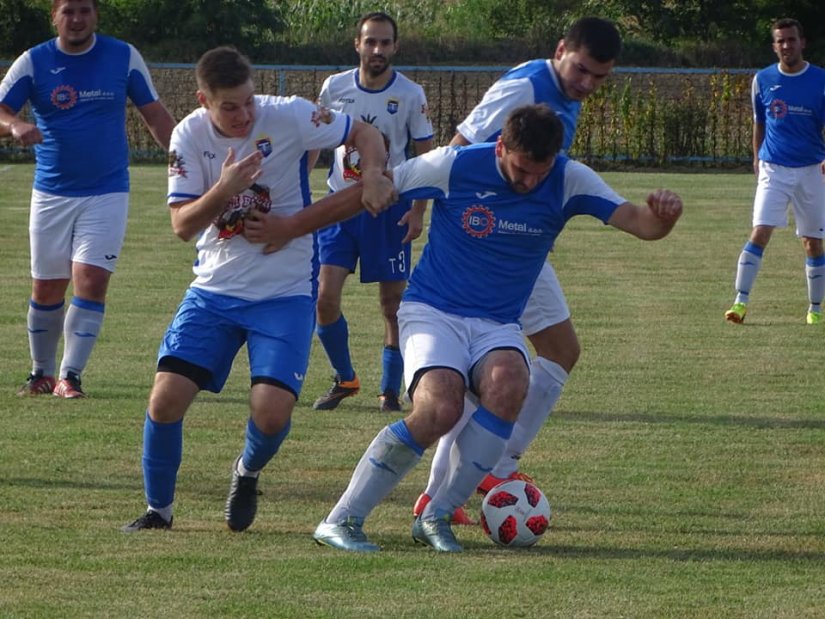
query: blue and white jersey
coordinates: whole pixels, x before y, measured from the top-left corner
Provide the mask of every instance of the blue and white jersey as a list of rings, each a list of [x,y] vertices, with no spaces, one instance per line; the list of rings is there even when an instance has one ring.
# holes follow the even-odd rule
[[[386,86],[379,90],[370,90],[361,85],[359,79],[359,68],[329,76],[324,82],[319,97],[319,103],[328,108],[349,114],[352,118],[360,120],[377,128],[383,134],[388,157],[388,168],[398,165],[407,159],[407,147],[410,140],[421,141],[433,138],[433,129],[423,88],[395,70]],[[361,179],[360,159],[355,148],[343,146],[336,150],[328,181],[331,191],[337,191]]]
[[[442,311],[462,316],[487,318],[502,323],[518,322],[536,279],[556,238],[571,217],[586,214],[607,222],[617,207],[626,202],[587,166],[560,155],[546,180],[525,195],[513,191],[503,175],[492,142],[460,148],[440,148],[410,160],[393,170],[394,184],[403,197],[434,199],[428,241],[409,281],[403,300],[426,303]]]
[[[29,49],[17,58],[0,84],[0,102],[17,113],[29,100],[36,125],[43,135],[43,143],[35,145],[36,165],[34,179],[35,189],[61,196],[86,196],[129,191],[128,148],[126,132],[126,105],[128,97],[138,108],[159,99],[145,63],[138,51],[129,44],[110,37],[97,34],[90,49],[78,54],[66,54],[58,48],[56,38]]]
[[[168,195],[168,204],[196,200],[218,182],[230,146],[234,151],[237,162],[257,150],[263,154],[262,173],[249,189],[233,197],[226,205],[222,213],[201,234],[196,243],[198,257],[193,269],[197,277],[191,285],[215,293],[252,301],[287,296],[314,295],[316,268],[313,235],[309,234],[293,240],[279,251],[264,256],[262,244],[252,244],[243,237],[244,217],[250,209],[289,217],[311,203],[306,151],[337,147],[347,139],[352,125],[349,116],[324,109],[302,98],[256,95],[255,100],[256,117],[248,138],[227,138],[217,132],[206,109],[200,108],[191,113],[174,128],[170,141]]]
[[[502,129],[507,116],[513,109],[525,105],[544,103],[554,110],[562,122],[564,128],[563,151],[569,150],[575,136],[577,123],[581,108],[581,102],[568,98],[564,93],[551,61],[547,59],[539,59],[526,62],[508,71],[487,90],[481,101],[458,127],[458,131],[471,143],[495,141]]]
[[[825,160],[825,140],[822,133],[825,126],[825,70],[809,63],[803,71],[793,74],[782,73],[778,63],[757,72],[752,84],[752,100],[755,122],[765,126],[765,137],[758,153],[760,160],[788,167],[802,167],[817,164]]]

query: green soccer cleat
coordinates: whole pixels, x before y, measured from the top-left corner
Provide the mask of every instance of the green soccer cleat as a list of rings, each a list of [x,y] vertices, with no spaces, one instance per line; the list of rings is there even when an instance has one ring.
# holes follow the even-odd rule
[[[808,311],[806,318],[806,323],[809,325],[818,325],[823,323],[823,316],[822,312]]]
[[[364,553],[380,551],[380,546],[369,542],[362,529],[363,521],[350,516],[342,523],[329,523],[322,521],[317,527],[313,535],[316,543],[341,550]]]
[[[746,304],[737,302],[725,313],[725,319],[730,322],[740,324],[744,321],[747,310]]]
[[[430,546],[434,549],[439,552],[459,553],[463,551],[462,547],[457,541],[452,531],[450,524],[451,518],[449,514],[441,518],[423,521],[421,517],[417,517],[414,522],[412,528],[412,536],[415,543]]]

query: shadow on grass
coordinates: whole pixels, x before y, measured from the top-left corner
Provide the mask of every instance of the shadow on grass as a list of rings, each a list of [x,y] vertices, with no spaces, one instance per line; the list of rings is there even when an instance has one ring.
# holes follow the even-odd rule
[[[568,420],[589,423],[604,423],[608,422],[621,423],[634,423],[667,424],[685,423],[690,424],[751,427],[761,429],[825,429],[825,419],[785,419],[777,417],[749,417],[730,415],[681,415],[646,413],[612,413],[589,411],[558,411],[553,413],[553,417]]]

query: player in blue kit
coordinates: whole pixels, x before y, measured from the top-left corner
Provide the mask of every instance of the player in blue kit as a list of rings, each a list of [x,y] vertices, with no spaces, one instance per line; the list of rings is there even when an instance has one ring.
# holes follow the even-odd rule
[[[679,196],[664,189],[649,194],[646,206],[635,206],[617,195],[590,168],[557,154],[562,144],[563,126],[554,112],[544,105],[528,105],[511,112],[497,141],[464,148],[445,147],[412,159],[392,171],[393,181],[401,197],[434,199],[429,240],[412,275],[398,313],[406,382],[414,406],[408,416],[381,429],[362,457],[342,497],[313,533],[316,542],[343,550],[369,552],[380,550],[363,533],[364,520],[421,458],[424,451],[448,431],[461,419],[466,391],[476,394],[479,404],[452,447],[450,474],[413,524],[413,540],[445,552],[462,551],[450,527],[451,515],[463,504],[503,453],[529,384],[529,357],[518,321],[549,250],[570,216],[587,214],[646,240],[667,236],[683,210]],[[319,214],[314,225],[321,223],[321,208],[330,196],[292,219],[302,219],[303,227],[281,221],[286,238],[311,229],[306,220],[313,213]]]
[[[122,530],[170,529],[177,474],[182,459],[183,417],[200,390],[221,391],[239,349],[247,344],[251,384],[245,446],[233,464],[225,517],[229,529],[242,532],[252,524],[257,510],[257,484],[260,471],[276,453],[290,431],[291,415],[306,373],[314,321],[316,261],[312,234],[299,237],[277,253],[264,253],[256,220],[270,212],[290,216],[310,203],[307,151],[344,145],[360,150],[364,207],[377,214],[398,198],[384,173],[386,153],[380,132],[366,124],[299,98],[255,95],[250,62],[234,48],[218,47],[203,54],[196,67],[199,107],[175,127],[170,143],[168,200],[173,231],[184,240],[196,238],[197,260],[193,269],[196,275],[161,343],[156,374],[144,423],[143,470],[148,510]]]
[[[27,319],[32,365],[31,374],[18,393],[22,395],[52,394],[65,398],[85,398],[80,379],[97,339],[103,321],[107,288],[119,257],[126,228],[129,184],[126,108],[127,98],[133,102],[158,144],[167,150],[174,120],[159,100],[143,58],[132,45],[95,32],[98,19],[98,0],[53,0],[51,16],[58,36],[25,52],[15,60],[0,85],[0,125],[22,146],[34,146],[36,162],[31,202],[30,233],[32,290]],[[26,102],[30,102],[34,123],[27,122],[16,116]],[[56,355],[61,332],[65,336],[61,368],[56,375]],[[66,311],[65,296],[70,280],[73,284],[73,297]]]
[[[403,369],[398,339],[397,309],[412,266],[410,242],[420,235],[426,202],[403,200],[376,218],[364,213],[320,231],[318,235],[320,261],[319,288],[316,331],[335,373],[334,383],[328,392],[317,399],[313,407],[319,410],[335,409],[343,399],[357,394],[361,386],[350,357],[347,321],[341,309],[342,293],[346,279],[360,260],[360,279],[361,283],[378,282],[381,312],[384,320],[384,340],[379,408],[385,412],[401,411],[399,399]],[[407,148],[410,141],[417,156],[432,149],[433,130],[423,88],[391,67],[392,59],[398,49],[396,22],[387,13],[375,12],[364,15],[358,22],[355,47],[360,59],[360,67],[330,76],[322,86],[319,102],[326,107],[347,113],[378,128],[384,136],[389,156],[388,166],[393,167],[407,159]],[[336,152],[327,182],[331,191],[337,191],[360,179],[359,152],[341,146]],[[420,215],[411,219],[408,227],[399,227],[398,222],[412,206]]]
[[[585,17],[574,22],[557,45],[553,58],[533,60],[511,69],[490,87],[480,102],[459,126],[451,144],[464,145],[495,140],[502,130],[504,119],[514,109],[524,104],[544,103],[556,112],[565,128],[562,150],[567,151],[573,142],[582,102],[602,84],[611,72],[621,48],[621,38],[614,24],[599,17]],[[501,460],[479,485],[479,492],[484,493],[505,479],[532,479],[519,470],[519,460],[539,432],[561,395],[563,388],[579,357],[580,347],[564,294],[551,263],[547,262],[542,269],[521,319],[525,334],[535,349],[528,393],[521,413]],[[452,442],[462,429],[463,421],[440,441],[433,458],[427,486],[413,507],[413,515],[419,515],[447,475]],[[469,522],[463,508],[455,513],[455,523]],[[469,400],[465,408],[465,419],[469,418],[475,407]]]
[[[736,294],[734,305],[724,314],[727,321],[741,324],[745,318],[751,291],[761,266],[765,249],[776,227],[785,227],[788,223],[788,203],[793,209],[797,236],[801,237],[806,256],[805,271],[807,276],[809,304],[806,319],[807,325],[823,324],[822,302],[825,295],[825,258],[822,239],[825,235],[825,102],[825,69],[815,66],[804,60],[805,38],[801,24],[797,20],[785,18],[774,22],[771,27],[773,49],[780,62],[758,72],[752,84],[753,126],[753,167],[758,179],[753,209],[752,232],[739,257],[735,283]]]

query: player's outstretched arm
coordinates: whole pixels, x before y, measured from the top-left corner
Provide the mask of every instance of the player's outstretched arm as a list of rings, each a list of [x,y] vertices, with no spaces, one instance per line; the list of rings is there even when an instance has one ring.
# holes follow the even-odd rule
[[[160,100],[141,106],[138,110],[151,134],[158,145],[162,147],[165,151],[169,151],[169,144],[171,135],[176,123],[171,114]]]
[[[20,118],[6,105],[0,104],[0,137],[10,136],[23,146],[30,146],[43,142],[43,137],[39,129],[33,124],[25,121]]]
[[[235,160],[234,150],[229,147],[227,156],[223,163],[220,179],[200,197],[194,200],[171,204],[170,209],[173,231],[180,238],[187,241],[209,226],[214,219],[224,210],[228,201],[234,196],[249,188],[261,174],[262,154],[257,150],[239,161]]]
[[[608,221],[610,225],[645,240],[655,240],[660,239],[668,235],[682,214],[683,206],[681,198],[675,193],[669,190],[659,189],[648,195],[645,206],[636,205],[626,201],[616,209]]]
[[[356,148],[359,154],[363,188],[362,203],[365,209],[375,216],[397,201],[398,197],[392,183],[384,174],[387,157],[383,135],[375,127],[360,121],[355,121],[345,144]]]
[[[283,248],[291,240],[349,218],[362,211],[362,184],[359,183],[328,195],[309,206],[288,217],[266,214],[253,209],[246,217],[244,227],[244,238],[253,243],[266,243],[262,253],[268,254]]]

